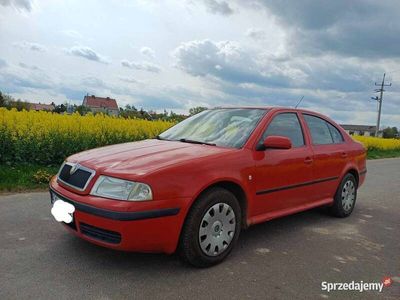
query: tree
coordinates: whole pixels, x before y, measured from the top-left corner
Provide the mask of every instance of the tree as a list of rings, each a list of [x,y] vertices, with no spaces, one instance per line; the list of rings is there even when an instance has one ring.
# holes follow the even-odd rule
[[[198,106],[199,107],[190,108],[189,113],[191,116],[201,112],[208,109],[206,108],[208,107],[204,107]]]
[[[0,90],[0,107],[4,107],[6,103],[5,102],[5,98],[4,98],[2,93]]]
[[[393,138],[398,137],[398,131],[397,127],[388,127],[384,129],[383,130],[383,138]]]
[[[80,115],[84,115],[89,112],[91,112],[91,109],[85,106],[81,105],[77,106],[75,104],[75,111],[79,113]]]
[[[128,103],[125,107],[125,111],[135,111],[136,113],[137,110],[135,106],[134,105],[130,105]]]
[[[0,93],[0,107],[4,107],[9,108],[16,107],[16,101],[12,96],[5,94],[4,95],[1,91]]]
[[[14,107],[19,111],[25,110],[29,110],[30,109],[30,105],[26,102],[21,101],[19,98],[17,101],[13,103],[13,107]]]
[[[59,105],[55,105],[55,107],[54,112],[58,113],[62,113],[66,111],[67,109],[67,103]]]

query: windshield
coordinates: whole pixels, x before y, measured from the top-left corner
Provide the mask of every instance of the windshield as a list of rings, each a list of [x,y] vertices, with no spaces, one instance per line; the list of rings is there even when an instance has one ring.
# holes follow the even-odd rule
[[[213,145],[238,148],[242,147],[260,120],[267,111],[264,109],[214,109],[204,111],[189,118],[179,123],[157,137],[161,139],[195,143],[201,143]]]

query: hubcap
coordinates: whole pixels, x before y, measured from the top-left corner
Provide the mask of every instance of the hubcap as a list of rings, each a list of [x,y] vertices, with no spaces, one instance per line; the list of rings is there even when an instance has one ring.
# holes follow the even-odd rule
[[[232,208],[227,203],[217,203],[207,210],[201,221],[199,231],[199,241],[201,249],[207,256],[217,256],[227,249],[235,234],[236,224],[235,214]]]
[[[354,204],[355,198],[355,186],[353,182],[354,181],[349,180],[344,184],[341,195],[342,199],[342,206],[345,211],[350,211],[352,208]]]

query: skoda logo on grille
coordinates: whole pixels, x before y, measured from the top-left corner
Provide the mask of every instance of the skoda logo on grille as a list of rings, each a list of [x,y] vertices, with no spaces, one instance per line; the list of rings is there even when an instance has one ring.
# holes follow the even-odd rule
[[[71,175],[72,175],[79,169],[80,165],[78,164],[76,164],[72,166],[69,172],[70,174]]]

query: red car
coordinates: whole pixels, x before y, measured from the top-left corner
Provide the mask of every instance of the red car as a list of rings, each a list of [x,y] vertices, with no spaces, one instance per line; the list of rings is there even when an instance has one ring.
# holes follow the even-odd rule
[[[177,249],[187,262],[200,267],[213,265],[223,260],[231,251],[238,239],[241,229],[251,225],[320,206],[328,206],[332,214],[338,217],[347,217],[352,213],[356,200],[357,190],[364,181],[366,174],[366,152],[362,145],[356,142],[335,122],[321,114],[304,110],[284,108],[219,108],[208,110],[193,116],[174,126],[153,139],[98,148],[70,156],[61,167],[59,173],[50,181],[50,189],[53,215],[77,236],[101,246],[128,251],[174,253]]]

